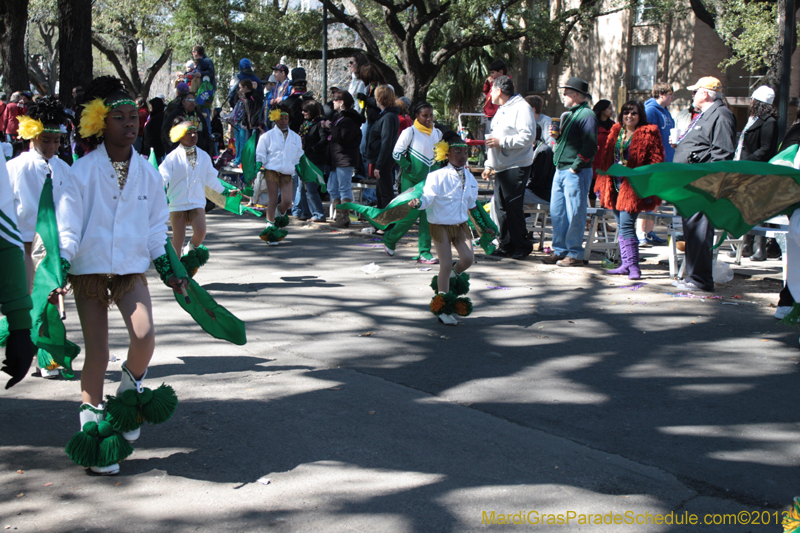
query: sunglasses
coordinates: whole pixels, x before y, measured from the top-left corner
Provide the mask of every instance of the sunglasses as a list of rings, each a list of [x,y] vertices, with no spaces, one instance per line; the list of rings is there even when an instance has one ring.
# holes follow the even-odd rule
[[[624,117],[625,114],[626,115],[638,116],[638,112],[636,111],[626,111],[622,113]]]

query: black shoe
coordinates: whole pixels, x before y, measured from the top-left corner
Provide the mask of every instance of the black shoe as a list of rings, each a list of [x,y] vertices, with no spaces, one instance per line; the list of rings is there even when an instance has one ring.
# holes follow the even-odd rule
[[[505,250],[497,248],[491,255],[493,257],[507,258],[512,256],[513,255],[509,252]]]
[[[766,237],[762,236],[754,236],[753,248],[754,254],[750,257],[750,261],[756,261],[758,262],[767,260],[766,245]]]
[[[518,260],[524,260],[527,256],[528,258],[529,253],[517,252],[516,252],[511,255],[512,260],[513,259]]]
[[[778,243],[774,238],[770,238],[767,240],[766,251],[766,255],[768,259],[780,259],[782,256],[782,252]]]

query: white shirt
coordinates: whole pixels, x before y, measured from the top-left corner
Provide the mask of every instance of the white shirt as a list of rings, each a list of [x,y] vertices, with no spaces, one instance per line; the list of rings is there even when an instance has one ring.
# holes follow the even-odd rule
[[[210,156],[200,148],[196,148],[197,157],[195,167],[191,167],[185,150],[181,145],[167,155],[159,167],[159,171],[163,179],[169,204],[169,212],[184,211],[205,207],[206,203],[205,190],[206,186],[222,194],[226,190],[218,179],[218,172],[214,167]]]
[[[302,143],[300,136],[291,130],[287,129],[288,134],[285,140],[283,133],[277,125],[259,138],[256,151],[256,162],[265,168],[284,174],[292,175],[303,154]]]
[[[16,246],[24,251],[23,244],[18,230],[16,216],[14,206],[14,197],[11,189],[5,160],[0,160],[0,241],[6,241],[12,246]],[[0,249],[4,249],[8,247],[4,243],[0,242]]]
[[[167,235],[167,222],[169,214],[161,176],[146,159],[133,150],[126,184],[120,192],[116,174],[103,143],[97,149],[75,162],[70,170],[70,178],[57,206],[56,213],[60,234],[61,256],[71,263],[70,273],[78,275],[99,273],[121,275],[147,272],[151,261],[164,254]]]
[[[535,138],[536,126],[533,109],[519,94],[513,96],[503,105],[499,107],[491,122],[491,131],[487,135],[498,139],[500,147],[487,149],[487,161],[485,166],[498,172],[512,168],[520,168],[532,165],[534,151],[533,146]]]
[[[14,206],[21,236],[24,242],[33,242],[40,198],[46,177],[49,163],[53,185],[53,199],[56,206],[62,193],[70,171],[70,166],[56,156],[47,161],[32,147],[28,152],[23,152],[17,157],[7,162],[7,166],[11,186],[14,196]]]
[[[419,209],[426,209],[429,223],[444,225],[456,225],[467,221],[469,217],[468,211],[476,206],[476,202],[478,195],[478,184],[471,172],[465,167],[463,171],[465,178],[463,187],[462,180],[457,171],[451,164],[444,168],[428,174],[420,202]]]

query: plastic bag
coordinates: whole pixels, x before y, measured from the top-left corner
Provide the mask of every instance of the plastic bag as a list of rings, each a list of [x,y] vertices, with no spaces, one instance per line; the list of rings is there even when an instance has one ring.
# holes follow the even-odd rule
[[[717,259],[713,264],[713,279],[714,283],[718,284],[722,284],[727,283],[733,280],[734,274],[733,270],[728,264]]]

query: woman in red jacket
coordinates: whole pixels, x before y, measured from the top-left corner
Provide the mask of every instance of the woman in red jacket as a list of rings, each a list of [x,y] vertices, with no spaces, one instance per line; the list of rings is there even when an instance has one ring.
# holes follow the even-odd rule
[[[598,169],[602,173],[614,164],[620,164],[631,168],[664,162],[664,151],[657,125],[648,125],[643,103],[632,100],[623,105],[619,118],[619,123],[614,125],[609,133],[603,160]],[[637,217],[640,212],[653,210],[662,203],[658,197],[639,198],[636,194],[626,178],[617,178],[600,173],[597,178],[595,191],[603,208],[613,209],[618,227],[620,252],[622,263],[619,268],[607,271],[607,274],[628,275],[628,279],[640,279],[638,239],[635,230]]]
[[[595,192],[595,186],[598,174],[598,170],[603,164],[607,141],[610,131],[615,124],[612,118],[614,111],[611,101],[602,99],[594,105],[593,109],[598,121],[598,132],[597,137],[598,149],[593,161],[593,176],[589,194],[589,202],[591,207],[595,207],[596,199]]]

